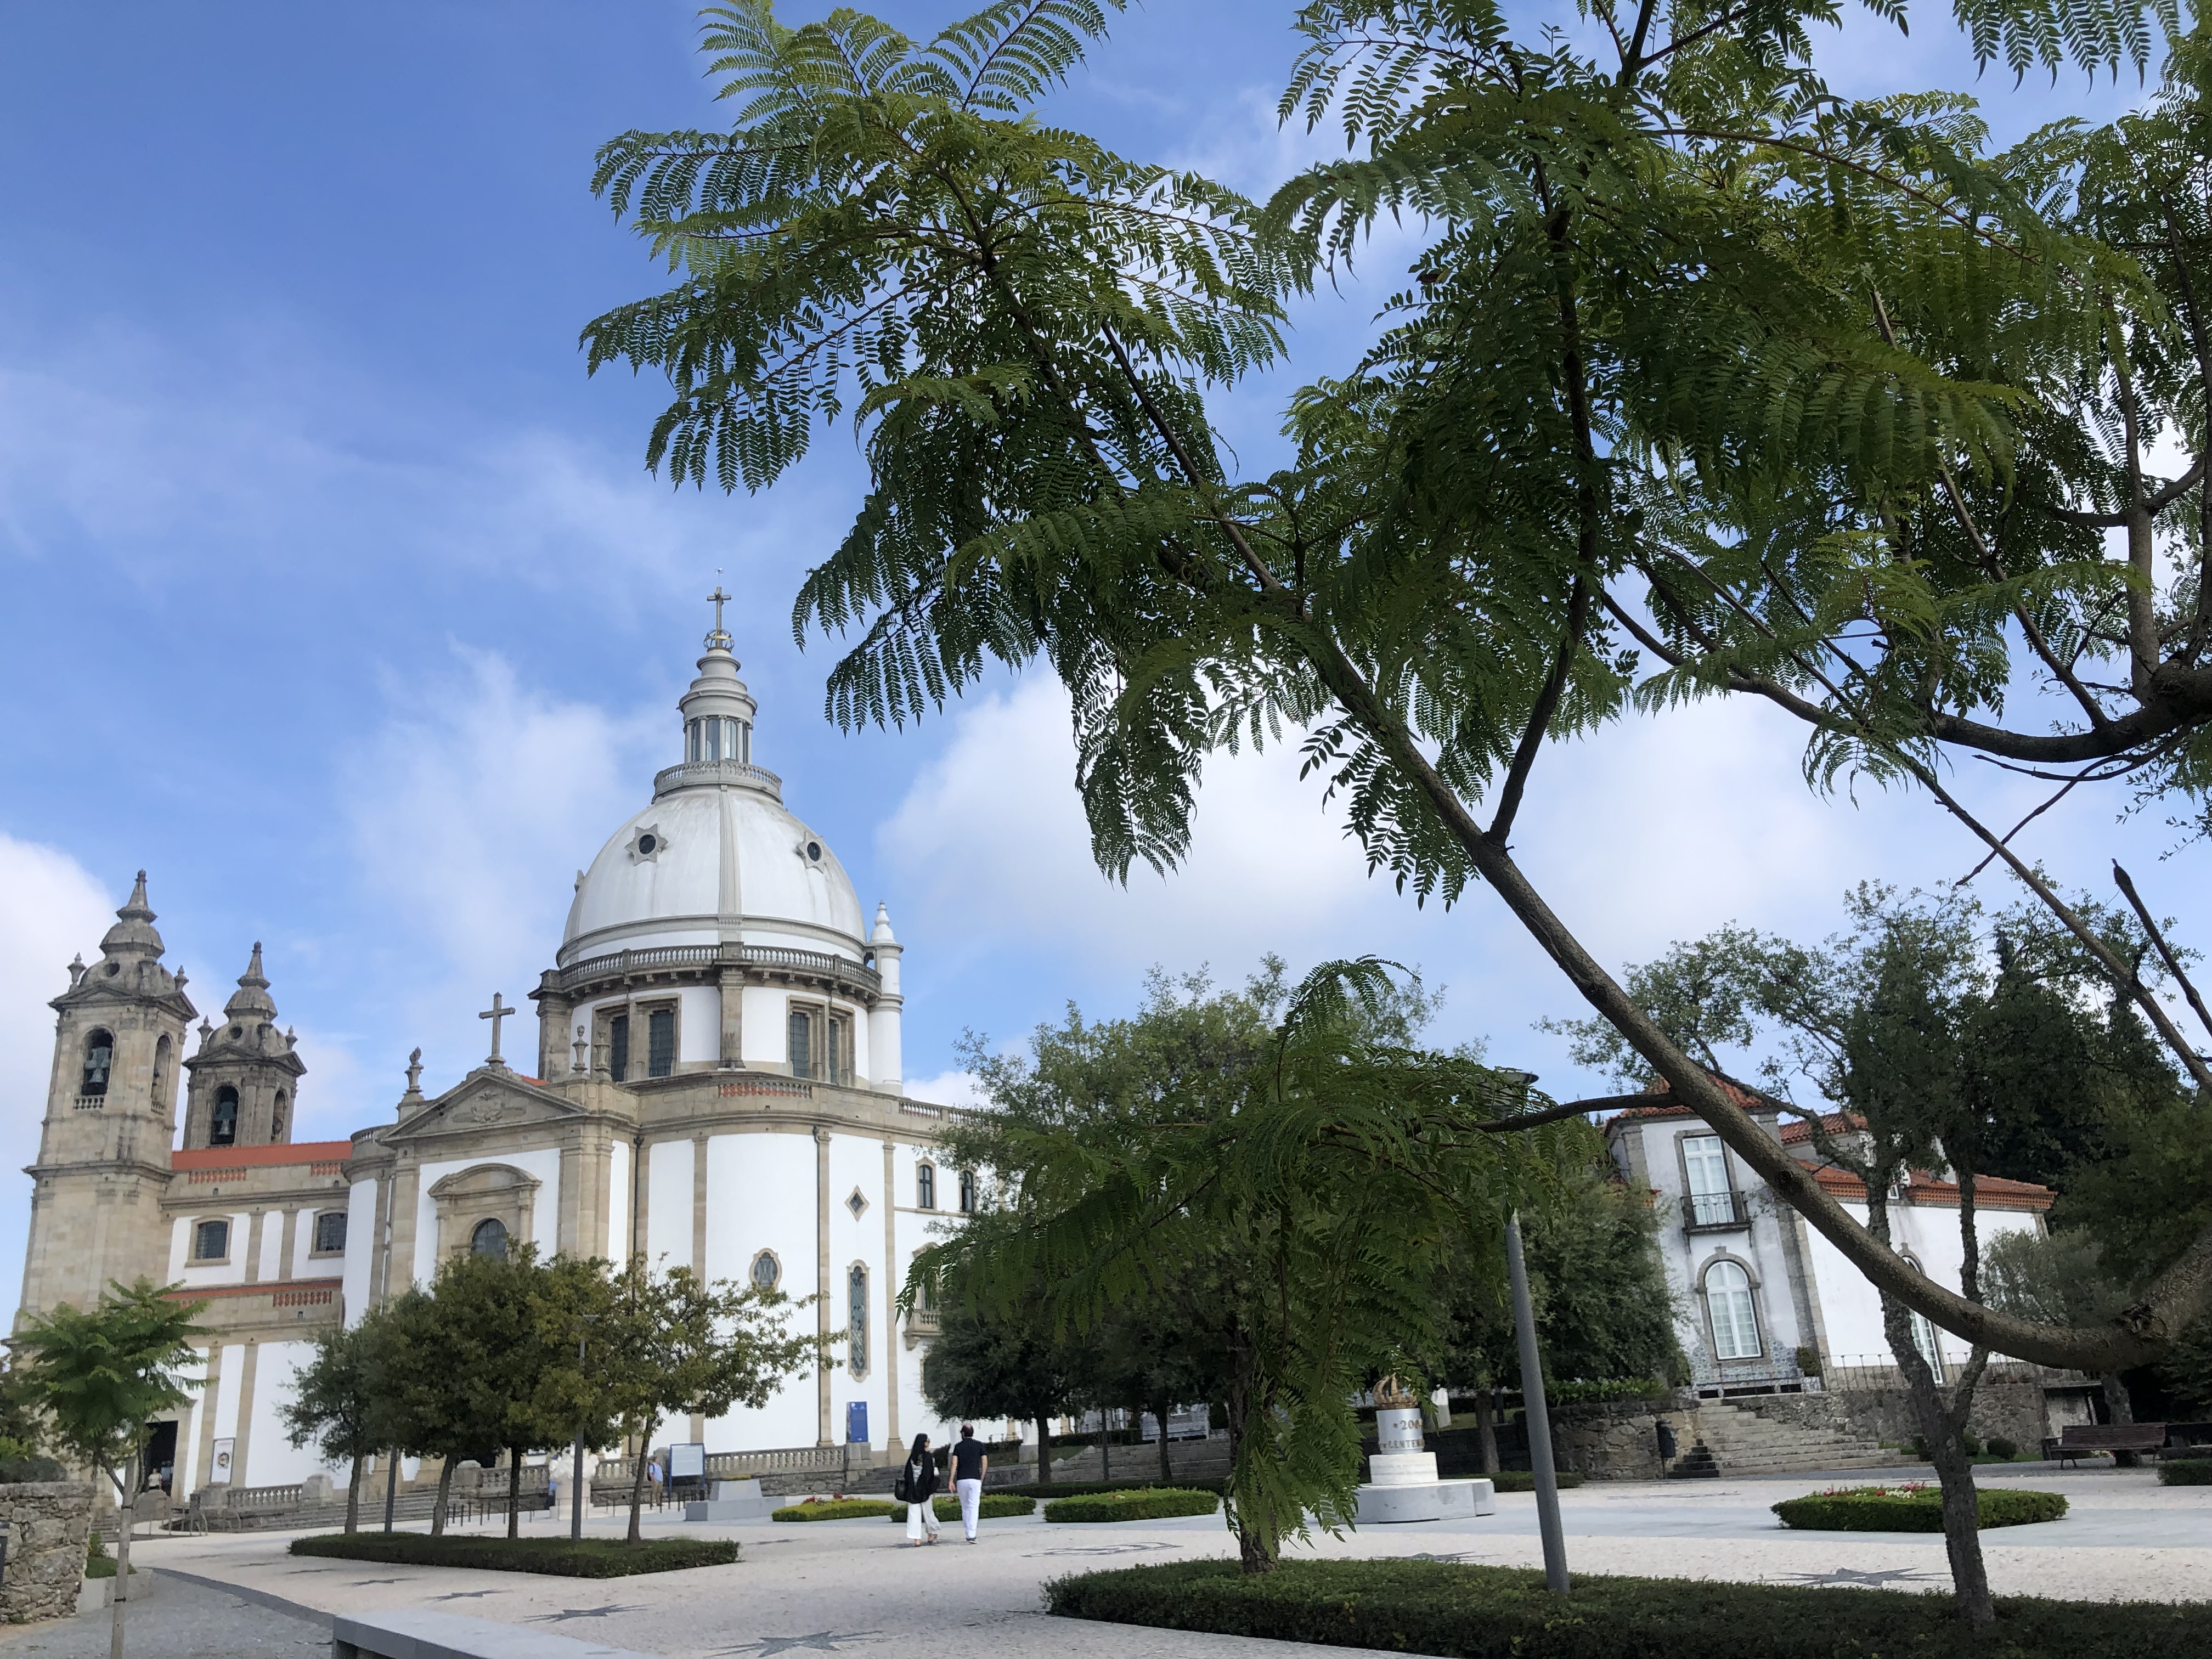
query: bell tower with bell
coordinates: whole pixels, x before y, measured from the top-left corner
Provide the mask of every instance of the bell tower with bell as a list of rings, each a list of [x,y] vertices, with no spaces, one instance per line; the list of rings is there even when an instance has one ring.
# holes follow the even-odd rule
[[[111,1278],[130,1281],[169,1255],[161,1200],[169,1180],[178,1083],[187,1028],[197,1010],[185,994],[185,975],[166,968],[143,871],[91,967],[79,958],[70,964],[70,988],[49,1004],[58,1013],[55,1046],[38,1162],[27,1170],[34,1184],[19,1319],[63,1304],[87,1308],[97,1301]]]

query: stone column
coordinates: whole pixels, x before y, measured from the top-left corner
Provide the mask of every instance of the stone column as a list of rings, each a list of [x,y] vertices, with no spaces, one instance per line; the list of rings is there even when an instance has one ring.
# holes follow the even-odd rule
[[[744,975],[741,967],[724,966],[719,971],[720,1019],[720,1066],[726,1068],[742,1067],[742,1015]]]
[[[540,1024],[537,1076],[550,1083],[570,1074],[569,1022],[574,1006],[573,1000],[562,994],[542,991],[538,998]]]

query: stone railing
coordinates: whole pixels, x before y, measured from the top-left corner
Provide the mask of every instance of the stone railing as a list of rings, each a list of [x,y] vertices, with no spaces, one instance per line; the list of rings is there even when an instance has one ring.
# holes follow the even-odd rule
[[[711,785],[759,788],[781,800],[781,781],[778,774],[747,763],[727,760],[688,762],[658,771],[654,778],[655,799],[677,788]]]
[[[103,1109],[106,1103],[106,1095],[80,1095],[73,1101],[73,1109],[78,1110]]]
[[[1883,1354],[1838,1354],[1820,1374],[1824,1389],[1832,1391],[1903,1389],[1906,1382],[1893,1356]],[[2099,1380],[2081,1371],[2063,1370],[2005,1358],[1993,1358],[1988,1364],[1982,1380],[1990,1383],[2031,1382],[2050,1387],[2095,1387]],[[1937,1382],[1947,1384],[1955,1380],[1965,1362],[1960,1358],[1948,1358],[1936,1367]]]
[[[827,1473],[842,1470],[848,1464],[847,1449],[842,1444],[714,1454],[705,1459],[708,1479],[735,1480],[775,1473]],[[601,1459],[597,1467],[594,1481],[629,1483],[634,1477],[635,1463],[629,1459]]]
[[[726,943],[708,945],[661,946],[628,950],[586,959],[545,976],[552,987],[566,993],[593,982],[660,970],[736,966],[798,973],[836,980],[872,996],[880,994],[881,980],[876,970],[833,954],[790,947]]]

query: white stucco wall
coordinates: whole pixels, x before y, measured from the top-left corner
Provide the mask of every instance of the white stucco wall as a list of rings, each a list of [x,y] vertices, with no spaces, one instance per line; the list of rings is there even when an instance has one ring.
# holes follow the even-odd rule
[[[170,1280],[194,1288],[246,1283],[251,1242],[249,1213],[212,1209],[178,1218],[173,1224],[170,1265]],[[191,1228],[204,1219],[227,1219],[231,1224],[228,1261],[223,1264],[193,1266],[189,1262]]]
[[[280,1407],[295,1396],[297,1372],[313,1358],[314,1346],[311,1341],[263,1342],[258,1348],[253,1396],[247,1416],[250,1425],[246,1465],[234,1476],[235,1484],[251,1486],[285,1485],[298,1482],[318,1472],[331,1472],[343,1483],[347,1469],[330,1470],[313,1445],[296,1449],[290,1445],[278,1415]]]
[[[678,1040],[678,1062],[716,1063],[720,1059],[720,992],[713,987],[684,987],[679,991]]]
[[[258,1217],[260,1230],[257,1278],[259,1282],[274,1282],[281,1277],[285,1212],[270,1209]]]
[[[617,1139],[611,1147],[607,1237],[600,1244],[601,1253],[619,1267],[632,1254],[631,1220],[632,1180],[632,1146],[627,1139]]]
[[[413,1279],[417,1285],[427,1286],[434,1279],[443,1246],[437,1228],[437,1200],[430,1190],[447,1176],[474,1168],[507,1166],[519,1170],[538,1182],[529,1219],[530,1238],[547,1257],[557,1249],[561,1154],[557,1148],[539,1148],[497,1157],[442,1161],[422,1164],[418,1176],[416,1224]]]
[[[708,1201],[706,1270],[709,1277],[746,1282],[751,1260],[763,1248],[774,1250],[781,1266],[781,1290],[796,1300],[811,1297],[819,1290],[816,1224],[816,1148],[811,1133],[796,1131],[717,1135],[708,1140]],[[810,1366],[760,1408],[739,1408],[708,1424],[705,1437],[710,1451],[811,1446],[817,1438],[817,1382]],[[815,1329],[817,1311],[809,1308],[791,1313],[789,1328],[801,1332]]]
[[[649,1262],[658,1267],[694,1266],[694,1147],[690,1139],[654,1141],[647,1146],[647,1197],[646,1253]]]
[[[368,1310],[372,1285],[374,1261],[379,1241],[375,1236],[380,1184],[374,1179],[354,1182],[349,1189],[347,1245],[341,1272],[344,1317],[348,1326],[357,1324]]]
[[[180,1500],[202,1484],[198,1464],[200,1422],[204,1406],[210,1349],[195,1346],[196,1360],[192,1369],[192,1379],[188,1384],[189,1401],[178,1411],[179,1433],[176,1465],[172,1478],[172,1493]]]
[[[1839,1365],[1886,1365],[1894,1363],[1882,1325],[1879,1299],[1871,1284],[1825,1237],[1809,1230],[1809,1267],[1820,1294],[1832,1362]],[[1893,1249],[1911,1255],[1931,1279],[1952,1290],[1960,1290],[1964,1250],[1957,1208],[1950,1206],[1893,1205],[1890,1212]],[[1977,1209],[1976,1234],[1982,1250],[2002,1233],[2040,1228],[2036,1212]],[[1936,1332],[1947,1365],[1965,1362],[1969,1346],[1948,1333]],[[1868,1215],[1863,1203],[1843,1206],[1854,1220],[1864,1224]]]

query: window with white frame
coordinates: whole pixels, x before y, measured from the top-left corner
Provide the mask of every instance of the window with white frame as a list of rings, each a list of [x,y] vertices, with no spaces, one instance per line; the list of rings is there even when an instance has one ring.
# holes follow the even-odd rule
[[[348,1213],[345,1210],[326,1210],[318,1213],[314,1221],[313,1250],[316,1255],[341,1254],[346,1247]]]
[[[1704,1277],[1704,1288],[1716,1356],[1723,1360],[1759,1358],[1763,1352],[1751,1282],[1746,1270],[1736,1262],[1723,1260],[1710,1266]]]
[[[227,1258],[229,1252],[230,1224],[228,1220],[212,1219],[198,1222],[193,1229],[192,1259],[200,1261],[219,1261]]]
[[[1683,1137],[1682,1146],[1692,1224],[1697,1225],[1725,1224],[1735,1219],[1734,1198],[1730,1187],[1724,1146],[1717,1136]]]

